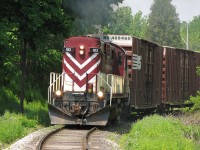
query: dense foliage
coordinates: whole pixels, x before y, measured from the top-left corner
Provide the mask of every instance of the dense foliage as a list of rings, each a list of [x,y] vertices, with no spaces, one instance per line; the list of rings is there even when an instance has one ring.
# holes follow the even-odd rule
[[[14,65],[12,66],[16,69],[16,76],[12,79],[20,85],[15,89],[21,89],[18,91],[16,91],[20,98],[20,108],[22,113],[24,110],[23,105],[24,99],[26,96],[25,89],[32,90],[36,89],[40,86],[39,82],[35,82],[38,76],[42,73],[44,68],[40,68],[40,64],[36,64],[38,60],[44,53],[52,47],[44,45],[49,45],[50,39],[58,34],[62,33],[66,33],[68,30],[67,26],[69,26],[70,22],[70,17],[63,13],[62,4],[60,0],[56,0],[40,1],[41,0],[33,1],[23,1],[25,0],[18,1],[14,1],[11,0],[7,1],[3,1],[1,11],[1,21],[3,27],[1,33],[5,39],[1,44],[1,51],[3,51],[4,57],[2,66],[7,66],[13,75],[15,73],[11,70],[9,65]],[[7,85],[11,81],[8,76]],[[15,59],[13,62],[13,55],[17,57]],[[2,71],[7,75],[9,75],[6,71]],[[44,44],[41,43],[48,43]]]
[[[116,11],[111,13],[109,21],[107,26],[103,26],[102,32],[105,34],[126,34],[142,38],[144,38],[144,34],[147,24],[147,19],[142,17],[142,12],[140,11],[133,16],[132,17],[132,12],[130,7],[119,7]]]
[[[126,34],[130,35],[132,23],[133,19],[131,9],[130,7],[123,7],[119,8],[114,12],[111,14],[108,26],[104,28],[103,32],[109,34],[107,33],[112,34]]]
[[[200,51],[200,14],[199,16],[195,16],[193,19],[189,24],[189,49],[196,50]]]

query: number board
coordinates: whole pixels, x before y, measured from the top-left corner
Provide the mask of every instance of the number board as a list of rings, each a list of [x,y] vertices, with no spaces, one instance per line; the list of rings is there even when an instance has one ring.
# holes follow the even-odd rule
[[[124,45],[131,46],[132,46],[132,37],[128,35],[102,35],[101,34],[100,39],[106,42],[111,42],[119,45],[126,46]]]
[[[64,48],[64,52],[75,52],[75,48],[71,48],[67,47],[68,48]]]
[[[98,48],[90,48],[90,52],[96,53],[100,53],[100,49]]]

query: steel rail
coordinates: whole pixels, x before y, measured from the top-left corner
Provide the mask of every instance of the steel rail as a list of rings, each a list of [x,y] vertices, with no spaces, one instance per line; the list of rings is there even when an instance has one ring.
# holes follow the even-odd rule
[[[59,128],[54,130],[43,137],[40,141],[38,146],[38,150],[42,150],[42,147],[44,143],[49,137],[58,132],[64,129],[66,127],[64,126]]]
[[[92,129],[88,131],[82,141],[83,149],[84,150],[89,150],[89,137],[93,132],[97,130],[96,126],[95,128],[94,126]]]

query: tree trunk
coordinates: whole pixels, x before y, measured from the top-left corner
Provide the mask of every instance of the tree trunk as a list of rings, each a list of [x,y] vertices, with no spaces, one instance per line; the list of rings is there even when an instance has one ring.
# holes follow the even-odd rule
[[[20,82],[21,87],[19,88],[21,88],[20,93],[20,109],[21,113],[24,113],[24,103],[25,93],[25,89],[26,73],[26,63],[27,47],[27,40],[25,39],[24,38],[22,43],[21,58],[21,84]]]

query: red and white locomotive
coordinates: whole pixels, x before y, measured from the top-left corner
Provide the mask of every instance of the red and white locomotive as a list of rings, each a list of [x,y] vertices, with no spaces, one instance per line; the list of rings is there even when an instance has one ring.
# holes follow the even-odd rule
[[[200,53],[188,50],[171,47],[162,46],[146,40],[126,35],[101,35],[99,36],[92,35],[88,36],[71,37],[65,40],[63,54],[62,74],[50,73],[50,82],[48,98],[49,113],[52,124],[65,124],[98,125],[105,126],[109,120],[118,120],[129,112],[129,110],[139,112],[147,112],[158,111],[162,112],[170,108],[183,106],[185,101],[192,95],[194,96],[196,91],[200,90],[200,78],[196,73],[196,67],[200,65]]]
[[[62,74],[52,73],[50,75],[50,81],[48,101],[49,111],[51,122],[53,124],[66,124],[97,125],[101,125],[103,126],[107,124],[109,118],[112,119],[119,117],[119,113],[118,104],[122,102],[127,103],[129,94],[128,89],[128,83],[126,75],[126,54],[124,50],[120,47],[112,43],[102,41],[98,38],[85,36],[81,36],[77,37],[73,37],[69,38],[64,41],[63,60],[62,67],[63,71]]]

